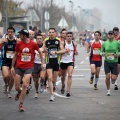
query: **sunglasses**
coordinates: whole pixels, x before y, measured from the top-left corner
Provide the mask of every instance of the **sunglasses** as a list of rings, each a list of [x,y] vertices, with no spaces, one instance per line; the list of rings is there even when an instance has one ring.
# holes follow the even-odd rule
[[[113,35],[113,33],[109,33],[109,35]]]

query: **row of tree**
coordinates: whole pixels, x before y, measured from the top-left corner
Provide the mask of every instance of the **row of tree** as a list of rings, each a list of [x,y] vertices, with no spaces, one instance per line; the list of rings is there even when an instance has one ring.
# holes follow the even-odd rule
[[[48,11],[50,15],[50,21],[49,19],[50,27],[53,27],[57,29],[58,30],[62,30],[57,26],[62,16],[63,15],[66,19],[69,25],[69,29],[71,27],[72,23],[72,16],[71,16],[72,14],[67,13],[64,6],[61,7],[61,5],[56,5],[53,0],[34,0],[32,4],[31,3],[25,6],[27,7],[24,9],[20,7],[22,6],[19,6],[18,2],[16,2],[12,0],[8,0],[8,16],[10,17],[14,17],[18,16],[25,15],[25,11],[26,13],[28,9],[32,7],[33,8],[34,8],[38,15],[41,21],[42,18],[43,23],[42,21],[42,25],[43,31],[45,31],[44,24],[45,20],[44,15],[45,11]],[[1,0],[0,6],[0,10],[2,14],[2,16],[6,16],[6,0]],[[40,28],[41,24],[39,22],[37,26],[39,26]],[[2,22],[1,21],[0,26],[2,26]],[[24,4],[24,3],[25,2],[21,3]]]

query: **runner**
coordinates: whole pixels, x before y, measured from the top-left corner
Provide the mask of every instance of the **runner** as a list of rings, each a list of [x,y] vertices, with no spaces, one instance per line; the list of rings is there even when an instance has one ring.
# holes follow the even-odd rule
[[[41,83],[40,87],[41,86],[40,92],[42,93],[44,90],[43,86],[44,87],[43,83],[44,84],[45,77],[46,73],[46,70],[41,68],[41,62],[40,57],[38,51],[35,51],[35,57],[34,64],[33,77],[36,93],[35,94],[35,98],[38,98],[39,94],[38,90],[39,86],[39,77],[41,79],[40,83]],[[42,48],[41,48],[43,45],[43,36],[41,34],[37,34],[39,35],[36,35],[36,41],[41,51],[42,51]],[[43,58],[45,62],[45,53],[41,53],[43,54]]]
[[[97,31],[94,33],[94,37],[95,39],[91,41],[90,42],[88,48],[89,52],[88,50],[88,56],[90,56],[89,60],[90,60],[91,75],[91,77],[89,83],[92,84],[93,84],[94,76],[95,74],[95,80],[94,89],[97,90],[98,90],[97,85],[99,79],[99,75],[100,69],[102,65],[102,57],[100,55],[100,50],[102,45],[102,41],[100,40],[101,34],[99,31]]]
[[[104,66],[104,70],[106,75],[106,80],[107,92],[107,96],[110,96],[110,78],[112,83],[113,84],[114,84],[117,78],[118,72],[118,65],[117,67],[118,61],[118,55],[120,55],[120,52],[118,52],[120,49],[120,42],[119,42],[114,39],[114,35],[113,31],[109,31],[108,34],[108,40],[103,43],[100,54],[101,56],[105,56]]]
[[[102,40],[105,41],[107,40],[107,33],[105,28],[104,31],[102,33]]]
[[[7,35],[0,41],[0,45],[4,46],[3,47],[3,54],[2,67],[2,71],[3,79],[5,84],[4,88],[4,92],[6,93],[8,98],[9,98],[13,97],[11,95],[11,91],[14,84],[14,80],[12,74],[11,76],[11,71],[10,71],[12,63],[12,60],[15,49],[16,44],[16,40],[14,36],[15,32],[15,29],[13,27],[9,27],[7,30]]]
[[[27,86],[28,86],[30,79],[33,69],[34,61],[34,51],[37,50],[39,52],[41,60],[42,66],[43,66],[44,62],[43,64],[43,59],[41,51],[39,49],[38,45],[34,42],[29,39],[29,34],[28,30],[24,30],[24,29],[20,31],[19,32],[21,40],[16,46],[14,55],[12,61],[12,66],[11,71],[13,75],[14,73],[15,77],[15,88],[18,93],[16,94],[15,99],[16,100],[18,100],[20,96],[20,100],[19,109],[20,111],[24,111],[23,104],[25,99]],[[21,79],[24,77],[22,88],[22,90],[20,89],[20,85]]]
[[[49,85],[51,96],[49,101],[54,101],[55,99],[54,91],[55,89],[53,90],[53,86],[55,88],[56,80],[58,76],[59,66],[59,55],[57,54],[61,54],[67,52],[68,52],[68,50],[64,50],[60,40],[56,39],[56,30],[54,28],[50,28],[49,31],[49,38],[45,40],[43,46],[44,50],[48,51],[47,52],[46,56],[47,58],[46,62],[47,62],[46,66],[48,78]],[[60,48],[60,52],[59,50]]]
[[[116,40],[120,42],[119,29],[118,27],[114,27],[113,29],[115,41]],[[120,56],[118,56],[118,75],[120,72]],[[115,82],[114,90],[118,90],[117,79]]]
[[[74,55],[78,55],[78,52],[77,52],[75,43],[72,41],[73,35],[73,33],[71,32],[67,32],[66,36],[66,40],[65,40],[63,45],[65,49],[69,49],[69,53],[62,54],[60,67],[61,69],[61,75],[62,73],[61,78],[62,84],[61,93],[64,94],[65,90],[65,78],[68,71],[68,75],[67,86],[66,97],[70,97],[71,96],[70,91],[72,83],[72,76],[74,65]]]

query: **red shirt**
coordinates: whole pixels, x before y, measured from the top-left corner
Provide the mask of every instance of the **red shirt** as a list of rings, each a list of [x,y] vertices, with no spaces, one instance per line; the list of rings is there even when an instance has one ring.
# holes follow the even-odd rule
[[[100,42],[99,43],[93,42],[91,46],[93,52],[92,53],[92,61],[101,61],[102,60],[100,55],[100,51],[101,47],[102,46]]]
[[[33,68],[34,64],[34,51],[37,50],[38,52],[39,48],[38,45],[33,41],[29,40],[31,41],[28,43],[26,43],[22,41],[18,42],[15,48],[15,50],[17,53],[16,67],[19,68],[26,68],[24,69],[29,68]]]
[[[115,39],[119,41],[120,40],[120,36],[117,36]]]
[[[114,39],[120,42],[120,36],[118,36]],[[120,56],[117,57],[120,59]]]

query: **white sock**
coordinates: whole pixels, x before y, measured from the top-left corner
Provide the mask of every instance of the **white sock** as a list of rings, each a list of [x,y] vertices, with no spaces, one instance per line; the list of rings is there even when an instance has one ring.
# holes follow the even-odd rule
[[[95,78],[95,84],[97,84],[97,83],[99,79],[100,78]]]
[[[115,82],[115,85],[117,85],[117,79]]]

